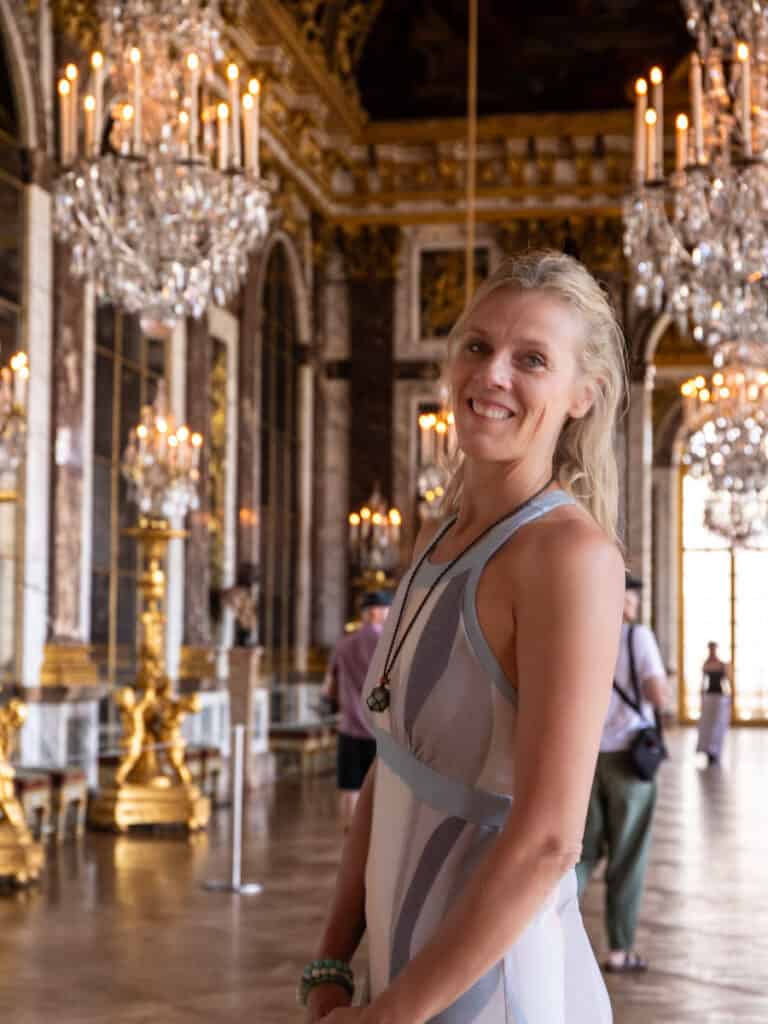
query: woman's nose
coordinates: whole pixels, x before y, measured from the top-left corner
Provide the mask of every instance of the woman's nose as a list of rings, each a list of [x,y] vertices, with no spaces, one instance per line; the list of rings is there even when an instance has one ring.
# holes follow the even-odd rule
[[[514,380],[514,368],[508,356],[503,353],[497,353],[485,360],[479,370],[477,380],[486,387],[508,389]]]

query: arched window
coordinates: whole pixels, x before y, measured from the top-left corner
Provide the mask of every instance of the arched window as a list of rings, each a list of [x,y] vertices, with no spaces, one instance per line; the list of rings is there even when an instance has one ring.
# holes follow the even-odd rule
[[[683,675],[681,718],[694,721],[700,714],[701,667],[707,655],[707,642],[718,642],[721,660],[731,663],[734,720],[738,722],[768,721],[768,659],[766,655],[766,610],[768,606],[768,540],[733,549],[727,541],[704,527],[704,507],[707,495],[707,484],[686,474],[682,479],[682,627]]]
[[[276,681],[284,681],[294,662],[297,585],[298,507],[298,450],[297,381],[300,358],[294,293],[288,257],[283,245],[275,245],[269,257],[264,292],[264,311],[262,333],[261,454],[260,467],[260,566],[261,584],[260,617],[261,642],[265,649],[265,670]]]

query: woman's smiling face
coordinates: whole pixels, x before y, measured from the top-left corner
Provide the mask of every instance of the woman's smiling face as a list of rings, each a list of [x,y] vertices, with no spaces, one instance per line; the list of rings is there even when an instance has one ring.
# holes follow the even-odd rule
[[[579,368],[584,326],[578,313],[547,292],[519,291],[502,287],[483,298],[469,316],[457,341],[449,372],[458,442],[467,457],[481,461],[515,463],[529,457],[552,459],[565,419],[582,417],[589,410],[595,390]]]

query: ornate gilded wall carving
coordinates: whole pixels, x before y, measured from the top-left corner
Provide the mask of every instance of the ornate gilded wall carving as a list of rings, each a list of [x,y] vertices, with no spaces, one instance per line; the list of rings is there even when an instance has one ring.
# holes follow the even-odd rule
[[[419,337],[423,339],[446,338],[464,308],[466,281],[466,257],[463,249],[424,249],[419,253],[418,286],[420,317]],[[476,284],[483,280],[489,273],[490,254],[488,247],[477,247],[474,256],[474,278]]]

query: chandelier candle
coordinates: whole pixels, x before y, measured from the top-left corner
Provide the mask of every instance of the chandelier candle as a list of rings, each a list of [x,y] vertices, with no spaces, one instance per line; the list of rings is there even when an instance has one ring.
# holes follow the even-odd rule
[[[635,84],[635,109],[634,132],[634,179],[637,186],[641,186],[645,178],[645,116],[647,108],[647,97],[648,87],[645,78],[638,78]]]
[[[132,148],[133,154],[138,157],[142,152],[142,82],[141,51],[135,46],[130,53],[130,60],[133,67],[133,141]]]
[[[104,61],[103,54],[99,51],[94,51],[91,57],[91,86],[94,104],[93,108],[94,136],[93,150],[86,153],[87,158],[98,157],[101,146],[101,135],[103,128],[103,105],[104,83]]]
[[[78,69],[74,64],[69,64],[66,69],[65,74],[70,86],[70,90],[68,106],[68,119],[69,123],[68,130],[69,147],[71,160],[76,159],[78,149]]]
[[[684,114],[679,114],[676,120],[676,171],[680,172],[684,171],[687,164],[688,148],[688,117]]]
[[[651,103],[656,113],[655,130],[655,159],[653,163],[652,180],[662,180],[664,173],[664,112],[663,89],[663,73],[660,67],[653,67],[650,73],[650,78],[652,86]]]
[[[646,112],[645,116],[646,132],[646,181],[651,182],[659,179],[656,177],[657,168],[656,154],[657,138],[657,113],[653,108],[649,108]]]
[[[750,50],[748,46],[744,43],[740,43],[737,48],[737,57],[741,67],[741,122],[743,137],[744,154],[747,158],[752,156],[751,102]]]
[[[227,72],[229,96],[229,103],[231,115],[230,119],[232,131],[232,163],[234,167],[239,167],[242,161],[241,150],[240,116],[239,70],[236,64],[231,63],[227,68]]]
[[[186,64],[187,70],[186,83],[189,106],[189,127],[188,138],[190,159],[197,159],[199,120],[199,77],[200,61],[198,55],[193,52],[187,56]]]

